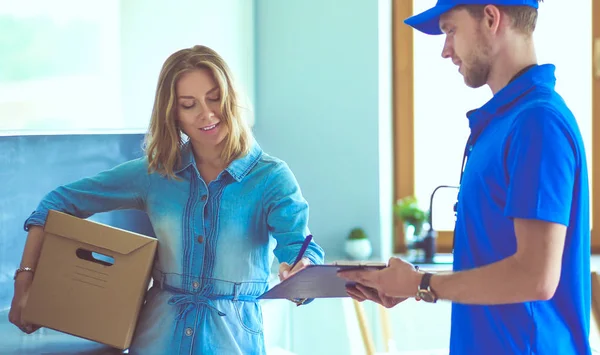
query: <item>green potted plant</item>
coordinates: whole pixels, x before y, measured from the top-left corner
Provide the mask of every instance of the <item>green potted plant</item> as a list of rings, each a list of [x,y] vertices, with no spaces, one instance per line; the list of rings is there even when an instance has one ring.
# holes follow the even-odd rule
[[[414,226],[414,235],[419,236],[422,232],[424,223],[427,222],[428,214],[420,208],[419,208],[417,199],[413,196],[407,196],[397,201],[394,206],[394,214],[397,219],[402,222],[406,231],[408,226]]]
[[[364,260],[370,257],[372,252],[372,248],[369,240],[365,232],[362,228],[356,227],[351,230],[347,238],[345,246],[345,251],[348,257],[355,260]]]

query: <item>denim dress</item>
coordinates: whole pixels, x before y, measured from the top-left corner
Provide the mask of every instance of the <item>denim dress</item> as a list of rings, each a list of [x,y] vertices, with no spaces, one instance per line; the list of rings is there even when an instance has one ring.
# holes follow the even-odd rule
[[[95,213],[121,209],[137,209],[147,212],[159,243],[152,274],[153,282],[141,311],[129,354],[265,354],[261,306],[256,298],[267,290],[271,267],[275,256],[281,262],[293,263],[305,237],[309,234],[308,223],[309,209],[293,174],[286,163],[263,152],[255,141],[248,154],[235,160],[213,181],[207,184],[199,174],[190,145],[186,143],[181,150],[181,163],[175,172],[179,179],[169,179],[156,173],[148,173],[147,158],[141,158],[124,163],[108,171],[59,187],[45,196],[37,208],[25,222],[26,230],[31,225],[43,225],[50,208],[85,219]],[[324,251],[312,241],[305,255],[314,264],[323,264]]]

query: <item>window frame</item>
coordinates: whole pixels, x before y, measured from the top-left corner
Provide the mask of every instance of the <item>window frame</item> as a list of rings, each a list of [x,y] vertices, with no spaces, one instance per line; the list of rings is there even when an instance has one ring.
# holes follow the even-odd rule
[[[394,200],[407,196],[415,194],[414,87],[414,58],[413,29],[403,23],[404,19],[413,15],[413,0],[392,0],[392,20],[393,110],[394,182]],[[592,214],[591,218],[592,226],[600,226],[600,178],[600,124],[594,124],[600,121],[600,3],[592,0],[592,57],[590,61],[592,68],[592,144],[591,195]],[[436,252],[441,253],[452,253],[453,231],[449,230],[437,231],[437,245]],[[394,253],[402,254],[406,252],[406,246],[404,242],[403,225],[395,219],[394,226],[393,247]],[[600,228],[591,229],[591,254],[600,254]]]

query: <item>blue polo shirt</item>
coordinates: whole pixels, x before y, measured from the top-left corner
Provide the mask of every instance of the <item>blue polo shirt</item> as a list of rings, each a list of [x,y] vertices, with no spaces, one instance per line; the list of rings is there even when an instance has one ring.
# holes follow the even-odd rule
[[[454,257],[454,271],[467,270],[496,262],[514,254],[517,249],[513,218],[538,219],[568,226],[562,262],[561,278],[555,294],[551,300],[492,306],[469,305],[454,303],[452,309],[451,354],[461,355],[468,354],[590,354],[589,340],[590,302],[590,229],[588,175],[583,141],[575,118],[561,97],[555,91],[555,66],[549,64],[534,66],[511,82],[482,107],[468,115],[471,132],[471,140],[467,149],[468,156],[458,199]]]

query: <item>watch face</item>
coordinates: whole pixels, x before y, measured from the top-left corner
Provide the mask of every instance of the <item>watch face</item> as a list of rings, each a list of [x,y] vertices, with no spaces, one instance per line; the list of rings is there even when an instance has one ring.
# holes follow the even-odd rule
[[[421,299],[426,302],[431,302],[431,303],[435,302],[435,298],[429,291],[425,290],[420,290],[417,292],[417,296]]]

